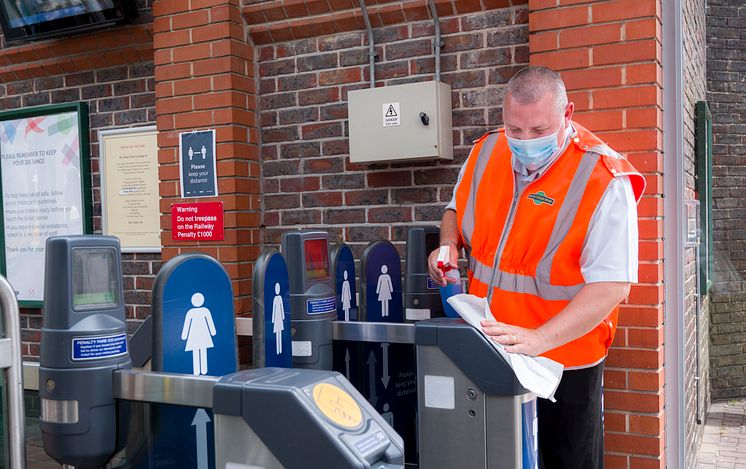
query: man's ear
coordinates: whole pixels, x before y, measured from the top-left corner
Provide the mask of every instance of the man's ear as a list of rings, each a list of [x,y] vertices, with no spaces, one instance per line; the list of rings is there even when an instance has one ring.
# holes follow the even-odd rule
[[[571,120],[574,113],[574,102],[570,101],[569,101],[566,106],[564,115],[564,119]]]

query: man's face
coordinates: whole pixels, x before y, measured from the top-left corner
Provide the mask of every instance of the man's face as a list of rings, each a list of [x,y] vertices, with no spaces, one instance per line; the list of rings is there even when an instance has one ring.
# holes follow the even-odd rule
[[[524,140],[542,137],[553,133],[559,129],[558,140],[564,139],[564,130],[569,123],[574,109],[574,103],[569,102],[563,113],[559,113],[554,99],[551,93],[545,93],[543,97],[534,103],[528,104],[520,104],[507,95],[503,105],[503,118],[506,134],[513,138]],[[564,142],[558,141],[559,146]]]

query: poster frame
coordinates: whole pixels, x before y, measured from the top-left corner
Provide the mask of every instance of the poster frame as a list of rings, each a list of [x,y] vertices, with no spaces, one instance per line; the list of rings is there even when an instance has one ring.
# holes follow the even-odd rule
[[[93,234],[93,228],[91,180],[90,161],[89,128],[89,118],[87,102],[71,102],[67,103],[37,106],[0,112],[0,122],[10,120],[21,119],[59,114],[69,112],[77,112],[78,129],[80,181],[83,234]],[[0,273],[7,278],[7,273],[5,227],[5,215],[4,210],[0,209]],[[43,300],[19,300],[18,305],[23,308],[43,308]],[[4,206],[2,181],[0,177],[0,208]],[[3,168],[0,164],[0,172]]]
[[[108,232],[108,218],[109,216],[106,197],[107,197],[107,182],[108,176],[107,161],[107,156],[105,152],[105,138],[113,136],[135,136],[142,133],[157,131],[157,126],[152,125],[144,126],[98,130],[100,179],[101,201],[102,233],[106,235],[116,236],[121,240],[121,253],[161,253],[162,249],[161,242],[156,246],[145,246],[137,247],[127,246],[122,238],[117,234]],[[160,179],[157,173],[158,169],[158,156],[156,152],[155,158],[157,182],[156,180],[156,188],[158,188],[160,183]],[[155,203],[160,213],[160,194],[158,194]],[[162,234],[162,230],[160,224],[158,226],[159,239]]]

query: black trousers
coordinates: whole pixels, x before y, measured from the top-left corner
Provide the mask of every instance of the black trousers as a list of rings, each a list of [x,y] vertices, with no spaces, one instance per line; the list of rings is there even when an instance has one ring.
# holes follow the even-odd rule
[[[546,399],[538,399],[537,406],[539,458],[541,469],[603,469],[603,438],[602,387],[604,362],[591,368],[565,371],[555,394],[555,404]]]

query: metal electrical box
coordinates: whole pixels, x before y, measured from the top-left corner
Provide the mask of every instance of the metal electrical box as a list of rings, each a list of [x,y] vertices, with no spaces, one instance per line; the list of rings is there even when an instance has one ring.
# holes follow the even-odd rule
[[[351,163],[379,163],[409,161],[422,161],[442,159],[453,160],[451,89],[448,84],[435,81],[424,82],[350,91],[348,95],[350,157]]]

